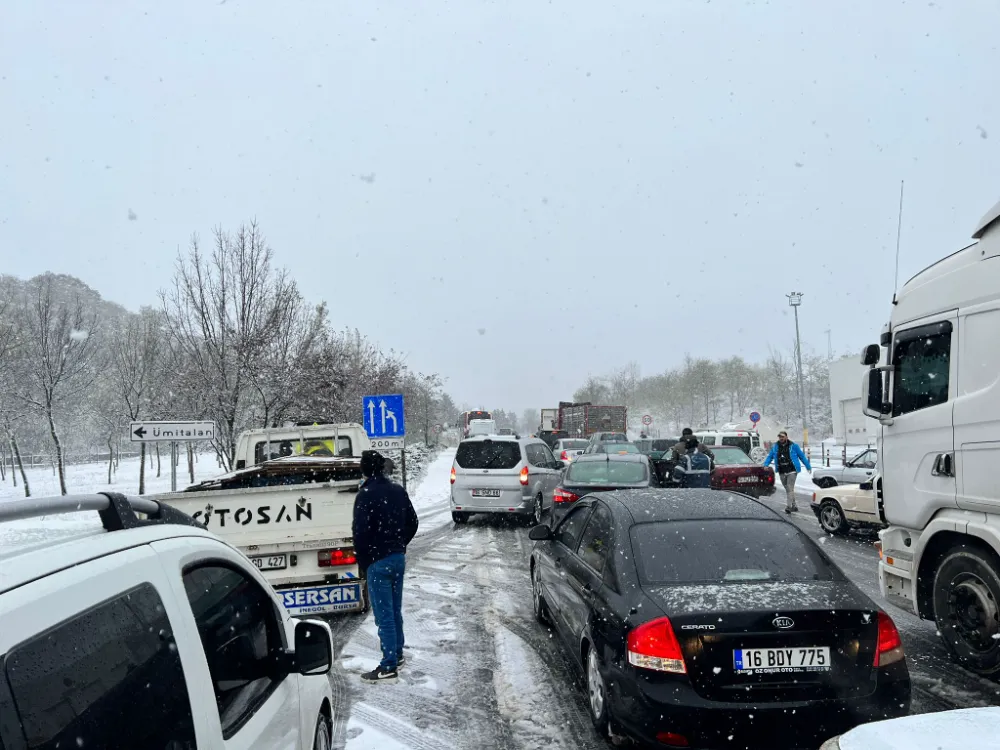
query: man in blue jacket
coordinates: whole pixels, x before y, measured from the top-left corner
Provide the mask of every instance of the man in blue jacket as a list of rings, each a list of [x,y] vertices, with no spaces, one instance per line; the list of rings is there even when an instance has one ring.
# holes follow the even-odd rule
[[[797,476],[803,463],[809,471],[812,471],[809,459],[797,444],[789,440],[787,433],[783,431],[778,433],[778,442],[773,445],[763,465],[767,466],[774,462],[776,472],[779,476],[786,493],[786,514],[790,514],[797,510],[795,495],[795,485]]]
[[[356,497],[353,521],[353,537],[359,568],[366,573],[368,593],[379,636],[383,657],[376,669],[362,675],[362,681],[373,683],[396,680],[403,658],[404,635],[401,610],[406,548],[418,529],[418,519],[405,489],[384,476],[386,458],[376,451],[363,451],[360,465],[365,479]]]

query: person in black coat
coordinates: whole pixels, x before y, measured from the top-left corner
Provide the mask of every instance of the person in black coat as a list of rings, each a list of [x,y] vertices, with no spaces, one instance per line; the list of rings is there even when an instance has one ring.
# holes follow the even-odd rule
[[[363,680],[371,683],[396,680],[403,658],[404,636],[401,608],[406,547],[415,535],[418,527],[418,519],[406,490],[384,476],[386,458],[376,451],[363,451],[361,461],[361,468],[365,479],[355,500],[353,522],[354,545],[359,567],[367,579],[368,594],[378,630],[383,657],[376,669],[362,675]]]

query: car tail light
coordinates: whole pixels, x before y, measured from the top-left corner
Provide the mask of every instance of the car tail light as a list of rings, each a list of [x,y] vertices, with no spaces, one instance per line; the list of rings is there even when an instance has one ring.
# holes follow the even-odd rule
[[[904,656],[900,635],[893,621],[888,614],[880,611],[878,615],[878,641],[873,666],[882,667],[902,660]]]
[[[818,493],[814,492],[812,494],[812,502],[814,503],[816,502],[817,494]]]
[[[317,552],[317,563],[319,567],[332,567],[350,565],[355,565],[357,560],[354,548],[339,548],[330,550],[321,550]]]
[[[679,747],[686,748],[690,746],[687,738],[683,735],[673,732],[658,732],[655,739],[660,743],[669,747]]]
[[[452,467],[450,474],[450,483],[453,484],[456,482],[456,471],[454,467]]]
[[[553,502],[558,504],[565,503],[572,503],[579,499],[579,495],[566,490],[561,487],[557,487],[553,493]]]
[[[561,453],[560,459],[563,461],[569,461],[568,454],[569,453],[565,450],[564,449]]]
[[[627,652],[629,663],[640,668],[673,673],[686,673],[686,667],[680,645],[674,633],[670,620],[665,617],[646,622],[628,633]]]
[[[527,466],[524,466],[521,470],[519,476],[520,484],[523,486],[527,486],[529,483],[529,470]]]

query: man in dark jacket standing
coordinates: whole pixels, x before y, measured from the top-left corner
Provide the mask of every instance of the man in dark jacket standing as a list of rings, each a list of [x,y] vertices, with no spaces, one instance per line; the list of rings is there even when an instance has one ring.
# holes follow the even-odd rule
[[[417,532],[418,520],[406,490],[384,476],[386,458],[376,451],[363,451],[360,466],[365,479],[354,502],[353,537],[359,568],[366,573],[368,594],[378,630],[383,657],[376,669],[362,675],[362,680],[372,683],[396,680],[403,658],[404,635],[401,609],[406,547]]]
[[[683,428],[682,433],[681,440],[672,447],[672,458],[675,463],[679,463],[684,455],[688,452],[689,448],[688,443],[691,438],[694,438],[696,442],[696,450],[708,456],[710,460],[712,468],[714,468],[714,453],[704,445],[697,441],[691,428]]]

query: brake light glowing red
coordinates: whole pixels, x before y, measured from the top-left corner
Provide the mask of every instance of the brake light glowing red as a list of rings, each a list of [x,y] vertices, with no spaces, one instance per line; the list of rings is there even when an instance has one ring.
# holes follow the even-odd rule
[[[660,743],[670,747],[678,747],[685,748],[689,747],[689,742],[685,736],[674,732],[658,732],[655,739]]]
[[[450,474],[450,483],[453,484],[456,482],[456,471],[454,467],[452,467]]]
[[[668,617],[662,617],[643,624],[629,632],[627,640],[627,653],[629,663],[640,668],[673,673],[686,673],[686,667],[682,651]]]
[[[904,658],[904,654],[900,635],[893,621],[888,614],[880,611],[878,615],[878,641],[873,663],[873,667],[882,667],[899,661]]]
[[[527,466],[524,466],[521,470],[519,476],[519,481],[522,486],[527,486],[529,483],[529,470]]]
[[[553,493],[553,502],[557,504],[570,503],[574,502],[579,499],[578,495],[562,488],[563,487],[557,487]]]
[[[568,452],[565,450],[563,450],[560,457],[562,461],[567,461],[569,460],[568,456]]]
[[[339,548],[330,550],[321,550],[317,552],[317,563],[319,567],[332,567],[350,565],[355,565],[357,560],[354,548]]]

